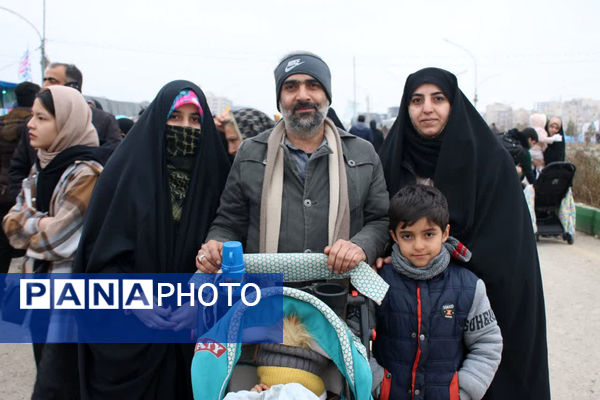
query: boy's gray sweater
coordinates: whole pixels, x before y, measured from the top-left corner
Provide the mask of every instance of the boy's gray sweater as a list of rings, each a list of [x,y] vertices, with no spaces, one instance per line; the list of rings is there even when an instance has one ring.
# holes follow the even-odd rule
[[[483,397],[492,381],[500,362],[503,345],[501,332],[487,297],[484,281],[478,279],[472,306],[468,316],[463,339],[468,350],[466,356],[458,373],[458,381],[461,400],[478,400]]]

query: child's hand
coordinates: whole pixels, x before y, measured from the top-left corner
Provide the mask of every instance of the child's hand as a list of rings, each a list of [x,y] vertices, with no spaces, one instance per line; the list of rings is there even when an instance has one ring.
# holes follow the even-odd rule
[[[380,257],[377,258],[375,264],[371,267],[375,270],[380,269],[384,266],[382,265],[388,264],[392,262],[392,257],[390,256],[384,258]]]
[[[263,391],[269,390],[269,386],[268,386],[265,384],[260,383],[260,384],[255,385],[250,391],[260,393]]]

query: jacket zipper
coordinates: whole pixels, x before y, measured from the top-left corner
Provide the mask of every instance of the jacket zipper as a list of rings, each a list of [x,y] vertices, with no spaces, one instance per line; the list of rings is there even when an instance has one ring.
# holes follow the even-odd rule
[[[417,338],[418,346],[412,370],[411,393],[411,399],[415,400],[414,399],[415,383],[417,370],[421,354],[421,325],[422,321],[421,306],[420,287],[421,286],[417,285],[416,295],[417,299],[417,313],[418,327]]]

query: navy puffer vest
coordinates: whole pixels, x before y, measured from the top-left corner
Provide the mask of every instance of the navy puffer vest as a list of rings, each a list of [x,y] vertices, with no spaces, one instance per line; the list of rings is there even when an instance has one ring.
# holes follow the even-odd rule
[[[378,361],[391,375],[390,399],[425,399],[430,400],[458,398],[458,382],[455,374],[459,369],[465,354],[463,339],[464,326],[473,301],[478,278],[472,272],[451,262],[445,271],[432,279],[425,281],[417,281],[406,278],[395,271],[391,265],[384,266],[380,273],[384,280],[390,284],[390,288],[381,306],[377,312],[377,338],[374,344],[374,353]]]

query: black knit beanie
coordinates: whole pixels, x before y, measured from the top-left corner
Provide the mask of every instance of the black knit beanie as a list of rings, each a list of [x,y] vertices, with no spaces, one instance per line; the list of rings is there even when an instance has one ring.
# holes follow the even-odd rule
[[[326,63],[317,55],[307,52],[296,52],[287,55],[284,57],[274,71],[276,86],[276,102],[279,110],[279,104],[281,89],[284,82],[289,76],[296,74],[306,74],[311,76],[317,80],[322,86],[326,94],[330,104],[332,99],[331,92],[331,73]]]

